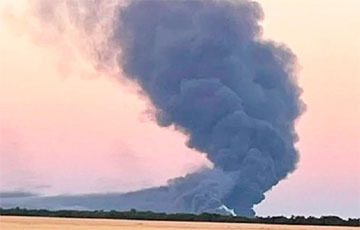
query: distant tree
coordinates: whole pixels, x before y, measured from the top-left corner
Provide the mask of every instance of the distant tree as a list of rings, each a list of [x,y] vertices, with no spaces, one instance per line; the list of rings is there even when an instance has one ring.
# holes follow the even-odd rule
[[[344,220],[336,216],[324,216],[320,218],[312,217],[306,218],[302,216],[292,216],[289,218],[283,216],[247,218],[248,217],[234,216],[227,216],[211,213],[203,213],[198,215],[187,213],[175,213],[171,214],[163,213],[155,213],[151,211],[139,211],[135,209],[128,211],[122,212],[114,210],[108,211],[101,210],[87,211],[65,210],[51,211],[43,209],[35,210],[22,209],[22,208],[17,207],[12,209],[6,209],[0,208],[0,215],[23,216],[34,216],[57,217],[95,218],[127,219],[152,220],[160,220],[183,221],[199,221],[222,222],[251,223],[283,224],[319,225],[358,226],[360,226],[360,219],[352,219]]]

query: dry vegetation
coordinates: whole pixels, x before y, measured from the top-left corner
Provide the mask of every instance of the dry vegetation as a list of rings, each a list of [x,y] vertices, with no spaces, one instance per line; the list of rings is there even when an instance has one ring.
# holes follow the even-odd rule
[[[0,216],[0,230],[7,230],[65,230],[120,230],[159,230],[163,229],[170,230],[185,230],[189,229],[202,230],[221,230],[223,229],[230,230],[234,229],[239,230],[243,229],[244,230],[359,230],[359,227],[340,227],[318,226],[271,225],[261,224],[249,224],[227,223],[215,223],[193,222],[183,222],[161,221],[146,221],[124,220],[85,219],[65,218],[26,217],[10,217]]]

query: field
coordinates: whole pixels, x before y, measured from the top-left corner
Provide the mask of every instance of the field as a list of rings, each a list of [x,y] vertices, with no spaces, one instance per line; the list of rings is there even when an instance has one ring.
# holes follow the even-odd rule
[[[302,226],[280,225],[252,224],[213,223],[197,222],[147,221],[119,220],[91,219],[59,218],[27,217],[8,217],[2,216],[0,219],[0,229],[3,230],[68,230],[159,230],[163,229],[170,230],[186,230],[190,229],[201,230],[234,230],[300,230],[359,230],[359,227],[337,227],[315,226]]]

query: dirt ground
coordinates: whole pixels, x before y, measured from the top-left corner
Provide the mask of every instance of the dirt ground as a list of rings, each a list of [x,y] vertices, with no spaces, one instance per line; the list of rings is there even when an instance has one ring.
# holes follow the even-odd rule
[[[170,230],[186,230],[190,229],[201,230],[224,230],[222,229],[231,230],[300,230],[359,230],[360,228],[356,227],[337,227],[315,226],[303,226],[281,225],[251,224],[218,223],[192,222],[153,221],[144,221],[122,220],[90,219],[60,218],[27,217],[8,217],[2,216],[0,219],[0,229],[3,230],[116,230],[159,230],[163,229]]]

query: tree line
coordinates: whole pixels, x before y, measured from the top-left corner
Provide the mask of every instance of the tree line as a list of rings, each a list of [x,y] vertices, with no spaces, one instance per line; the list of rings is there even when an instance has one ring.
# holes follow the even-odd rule
[[[315,217],[293,216],[289,218],[284,216],[258,217],[251,218],[239,216],[229,216],[212,213],[203,213],[198,215],[187,213],[176,213],[172,214],[164,213],[157,213],[150,211],[139,211],[132,209],[129,211],[117,211],[113,210],[109,211],[99,210],[90,211],[76,210],[61,210],[53,211],[42,209],[26,209],[17,207],[17,208],[6,209],[0,208],[0,215],[7,216],[27,216],[50,217],[61,217],[84,218],[94,218],[117,219],[144,220],[180,221],[192,221],[215,222],[240,223],[253,223],[276,224],[308,225],[349,226],[360,226],[360,218],[354,219],[350,218],[346,220],[336,216],[323,216],[319,218]]]

